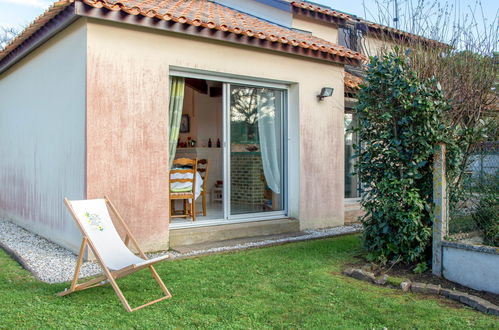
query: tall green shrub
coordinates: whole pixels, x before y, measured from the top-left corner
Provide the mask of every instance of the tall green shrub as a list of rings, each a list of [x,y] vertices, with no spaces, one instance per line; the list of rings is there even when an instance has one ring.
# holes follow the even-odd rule
[[[448,140],[449,131],[444,124],[444,113],[449,108],[438,84],[435,80],[421,81],[410,67],[406,57],[392,53],[380,58],[372,57],[368,69],[366,82],[359,94],[357,111],[359,122],[358,132],[361,143],[355,146],[358,164],[356,169],[364,186],[364,193],[361,203],[367,214],[362,219],[364,229],[364,243],[372,260],[380,262],[396,262],[413,263],[425,260],[425,253],[431,248],[432,218],[432,156],[437,142]]]

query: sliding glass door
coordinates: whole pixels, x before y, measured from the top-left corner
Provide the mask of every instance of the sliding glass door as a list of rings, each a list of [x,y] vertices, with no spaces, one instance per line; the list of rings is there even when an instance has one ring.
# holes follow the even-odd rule
[[[226,119],[226,162],[228,169],[227,178],[229,182],[226,211],[230,217],[262,213],[269,215],[271,212],[282,213],[285,208],[285,169],[284,156],[285,144],[284,135],[285,101],[286,91],[281,89],[258,87],[243,85],[227,84],[226,109],[228,111]]]
[[[283,83],[214,75],[179,70],[171,72],[171,76],[184,82],[184,94],[178,99],[184,101],[178,108],[178,121],[172,128],[177,127],[177,137],[169,137],[175,149],[170,149],[170,154],[177,158],[186,158],[202,160],[205,165],[196,183],[200,183],[201,187],[196,186],[196,192],[202,191],[196,201],[198,211],[203,211],[196,216],[196,221],[175,221],[178,226],[198,224],[202,222],[215,224],[226,223],[230,221],[250,221],[274,219],[286,216],[287,208],[287,110],[288,86]],[[182,210],[182,205],[177,205],[178,210]]]

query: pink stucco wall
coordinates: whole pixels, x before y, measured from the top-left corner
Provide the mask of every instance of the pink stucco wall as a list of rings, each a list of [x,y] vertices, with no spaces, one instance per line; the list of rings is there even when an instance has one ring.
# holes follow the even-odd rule
[[[301,229],[334,227],[343,224],[343,107],[343,67],[337,64],[208,40],[127,25],[88,20],[88,26],[87,159],[87,192],[89,198],[108,194],[115,203],[142,243],[150,250],[166,246],[168,238],[168,184],[167,180],[168,138],[168,78],[172,67],[188,68],[229,75],[270,79],[274,81],[289,82],[290,90],[289,119],[289,181],[289,215],[299,219]],[[335,88],[334,95],[318,103],[316,95],[325,86]]]
[[[87,86],[87,198],[99,198],[106,194],[115,205],[143,248],[150,251],[167,248],[169,218],[168,195],[168,153],[167,142],[168,76],[165,71],[153,70],[144,59],[129,57],[122,57],[118,54],[103,54],[93,49],[89,43],[88,56]]]

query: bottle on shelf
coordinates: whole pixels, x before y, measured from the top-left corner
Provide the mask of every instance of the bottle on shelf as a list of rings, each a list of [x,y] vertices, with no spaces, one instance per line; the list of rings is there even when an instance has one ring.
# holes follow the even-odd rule
[[[208,145],[209,149],[210,148],[212,147],[212,143],[211,138],[209,138]]]
[[[221,147],[221,143],[219,137],[217,140],[217,148],[220,148]]]

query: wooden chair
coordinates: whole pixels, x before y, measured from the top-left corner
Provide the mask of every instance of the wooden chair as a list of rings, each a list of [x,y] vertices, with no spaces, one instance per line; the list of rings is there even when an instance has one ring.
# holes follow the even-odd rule
[[[206,207],[207,193],[207,186],[209,167],[209,163],[207,159],[199,159],[197,162],[197,170],[203,180],[201,193],[202,199],[202,211],[203,217],[207,215]]]
[[[167,259],[169,255],[148,259],[143,252],[124,221],[108,198],[102,199],[70,201],[65,197],[64,201],[80,230],[83,236],[74,275],[70,288],[57,295],[64,296],[73,292],[104,285],[110,283],[121,302],[129,313],[171,297],[170,293],[152,265],[158,262]],[[132,309],[115,280],[145,268],[149,268],[153,277],[164,293],[163,297],[149,302]],[[85,251],[87,245],[89,246],[103,269],[104,274],[82,284],[77,283]],[[113,213],[126,233],[124,242],[117,232],[109,213],[108,207]],[[130,240],[139,252],[140,257],[131,252],[127,246]]]
[[[190,216],[194,222],[196,216],[195,207],[195,192],[196,186],[197,164],[197,159],[180,158],[173,161],[173,166],[181,166],[184,168],[174,168],[170,170],[170,185],[169,194],[171,206],[171,210],[170,214],[171,218],[180,217],[186,218]],[[174,204],[175,200],[183,200],[183,214],[176,214],[175,211]],[[187,206],[189,200],[191,200],[189,209]],[[172,184],[178,187],[172,188]]]

